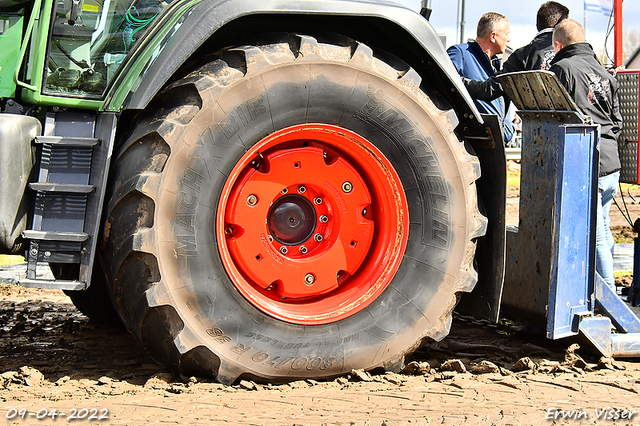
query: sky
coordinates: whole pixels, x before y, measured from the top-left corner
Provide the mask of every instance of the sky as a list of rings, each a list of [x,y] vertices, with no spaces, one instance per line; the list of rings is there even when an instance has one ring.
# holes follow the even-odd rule
[[[515,49],[529,43],[537,32],[535,25],[536,14],[539,7],[545,0],[496,0],[490,1],[466,0],[464,40],[475,37],[476,25],[482,14],[489,11],[501,13],[508,17],[511,30],[511,40],[508,46]],[[430,0],[432,12],[430,22],[439,34],[445,34],[447,47],[459,42],[458,27],[458,0]],[[594,12],[588,11],[586,15],[586,39],[594,48],[597,54],[604,51],[606,31],[608,27],[609,17],[600,12]],[[634,30],[640,35],[640,0],[623,0],[623,31]],[[570,11],[570,17],[585,25],[584,0],[556,0],[568,7]],[[419,11],[421,6],[421,0],[394,0],[414,10]],[[607,43],[609,56],[613,58],[613,31]],[[625,52],[626,56],[633,52]]]

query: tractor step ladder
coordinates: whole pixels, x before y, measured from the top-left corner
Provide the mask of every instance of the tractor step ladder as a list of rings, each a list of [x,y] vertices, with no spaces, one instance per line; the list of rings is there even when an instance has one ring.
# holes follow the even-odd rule
[[[34,211],[31,229],[23,232],[23,237],[29,240],[26,277],[18,279],[18,284],[29,287],[69,290],[82,290],[89,286],[95,255],[97,238],[115,132],[115,115],[108,113],[98,115],[80,112],[49,113],[46,119],[44,135],[36,137],[35,142],[40,154],[38,181],[29,184],[29,188],[35,193]],[[68,269],[77,271],[77,275],[65,280],[37,278],[37,269],[42,263],[79,265]]]

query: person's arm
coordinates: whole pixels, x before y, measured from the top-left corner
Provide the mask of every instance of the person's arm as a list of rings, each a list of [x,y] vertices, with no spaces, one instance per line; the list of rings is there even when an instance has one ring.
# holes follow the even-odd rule
[[[472,98],[489,102],[501,96],[506,95],[501,85],[493,75],[492,77],[484,81],[473,80],[463,77],[463,81],[465,86]]]
[[[619,94],[618,96],[619,88],[618,84],[614,84],[616,85],[612,87],[612,98],[613,102],[612,119],[613,125],[612,130],[615,135],[617,139],[622,129],[622,116],[620,111]]]

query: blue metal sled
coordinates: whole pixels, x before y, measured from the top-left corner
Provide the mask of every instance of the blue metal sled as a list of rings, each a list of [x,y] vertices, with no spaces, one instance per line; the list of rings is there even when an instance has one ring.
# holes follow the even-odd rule
[[[547,338],[557,339],[582,333],[598,351],[607,356],[640,357],[640,320],[595,271],[595,239],[599,151],[599,126],[589,124],[589,118],[581,115],[570,97],[552,73],[543,71],[503,74],[499,79],[508,95],[516,105],[523,124],[523,138],[521,174],[520,215],[518,228],[507,231],[507,263],[501,308],[503,313],[520,318],[524,317],[535,324],[545,324]]]

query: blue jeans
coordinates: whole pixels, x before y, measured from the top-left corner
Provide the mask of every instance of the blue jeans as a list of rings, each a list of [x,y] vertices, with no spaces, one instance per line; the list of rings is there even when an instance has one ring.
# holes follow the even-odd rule
[[[615,284],[613,268],[613,257],[614,241],[612,233],[609,226],[610,222],[610,209],[614,198],[617,193],[620,174],[620,171],[598,178],[598,185],[597,221],[596,230],[596,270],[610,287],[615,290]]]

